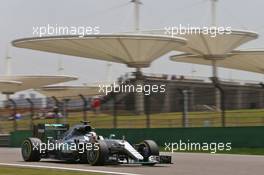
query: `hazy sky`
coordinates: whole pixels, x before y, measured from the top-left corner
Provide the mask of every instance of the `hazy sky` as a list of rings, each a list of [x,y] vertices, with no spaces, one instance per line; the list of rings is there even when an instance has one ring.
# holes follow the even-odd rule
[[[126,0],[1,0],[0,11],[0,74],[4,73],[5,65],[4,60],[8,43],[13,40],[24,37],[31,37],[33,32],[33,26],[40,26],[50,24],[73,26],[99,26],[101,33],[106,32],[110,32],[131,31],[133,27],[133,4]],[[81,79],[74,84],[104,81],[107,79],[107,62],[42,52],[16,48],[9,46],[9,53],[12,58],[12,72],[15,74],[57,74],[58,60],[61,59],[65,69],[64,74],[77,76]],[[140,19],[141,17],[140,26],[141,30],[164,28],[164,26],[178,26],[179,24],[197,26],[208,26],[210,23],[210,0],[142,0],[141,10]],[[234,29],[246,29],[256,31],[261,36],[256,40],[248,43],[242,48],[263,48],[264,40],[264,21],[263,23],[264,16],[263,12],[264,0],[219,0],[217,7],[217,25],[230,26]],[[167,54],[152,63],[150,68],[143,70],[146,72],[191,75],[192,69],[197,70],[193,75],[202,76],[211,76],[211,68],[204,66],[195,66],[182,63],[171,62],[167,57],[173,54]],[[264,80],[262,75],[238,71],[230,71],[222,68],[220,72],[220,77],[225,78],[256,80]],[[127,72],[133,71],[122,64],[112,64],[112,79]]]

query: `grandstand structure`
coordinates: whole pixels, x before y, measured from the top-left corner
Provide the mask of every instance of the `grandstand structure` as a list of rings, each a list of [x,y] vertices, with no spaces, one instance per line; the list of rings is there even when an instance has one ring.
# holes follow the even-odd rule
[[[145,102],[147,98],[149,98],[147,103],[149,103],[151,113],[158,113],[181,112],[183,109],[184,96],[181,91],[187,91],[187,97],[188,111],[216,111],[215,100],[215,87],[211,82],[210,78],[196,77],[184,76],[168,75],[164,74],[159,75],[155,74],[144,74],[143,84],[154,85],[165,85],[167,90],[163,93],[153,93],[148,96],[145,96]],[[221,84],[225,93],[225,104],[226,110],[254,109],[260,109],[264,107],[264,96],[263,85],[260,83],[251,81],[229,80],[221,80]],[[130,112],[136,114],[135,107],[134,93],[119,93],[117,98],[120,98],[119,106],[123,106],[124,110],[130,110]],[[124,84],[136,84],[136,77],[129,76],[129,79],[123,79]]]

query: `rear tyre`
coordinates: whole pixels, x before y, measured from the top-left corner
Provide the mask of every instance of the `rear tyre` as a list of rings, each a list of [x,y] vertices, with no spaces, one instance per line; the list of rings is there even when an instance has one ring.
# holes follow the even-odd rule
[[[41,143],[42,143],[40,139],[36,138],[27,138],[22,144],[21,150],[22,156],[24,161],[33,162],[37,162],[41,160],[40,149]]]
[[[96,145],[97,146],[90,150],[87,150],[87,159],[89,164],[93,166],[101,166],[105,164],[107,162],[109,151],[107,144],[102,140],[97,140],[99,141],[95,143]]]

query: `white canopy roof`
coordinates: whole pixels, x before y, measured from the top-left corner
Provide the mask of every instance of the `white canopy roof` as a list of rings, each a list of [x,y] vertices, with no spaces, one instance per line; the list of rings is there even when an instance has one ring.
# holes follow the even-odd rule
[[[48,97],[64,98],[67,97],[75,97],[79,95],[90,96],[101,95],[101,92],[99,92],[99,87],[97,86],[48,86],[35,90],[42,94]]]
[[[219,59],[217,62],[217,66],[219,67],[235,69],[253,72],[260,73],[264,73],[264,49],[263,51],[257,50],[237,50],[239,51],[234,51],[226,56],[225,59]],[[181,55],[177,55],[171,56],[171,60],[178,62],[191,63],[196,64],[207,65],[211,65],[213,61],[206,59],[204,59],[204,57],[200,55],[184,54],[179,54]]]
[[[1,89],[0,90],[3,93],[14,93],[16,92],[25,90],[30,89],[41,88],[39,87],[55,84],[69,81],[76,80],[78,79],[76,77],[68,76],[59,76],[61,75],[55,76],[35,75],[9,75],[7,76],[0,76],[0,80],[3,82],[9,82],[9,86],[7,83],[5,88]]]
[[[194,30],[190,30],[189,33],[183,34],[175,34],[173,35],[166,30],[153,30],[149,31],[143,31],[143,33],[156,34],[174,37],[183,37],[187,39],[187,44],[179,49],[178,50],[183,52],[195,54],[200,55],[205,55],[209,57],[213,57],[211,59],[224,56],[224,55],[229,53],[233,50],[237,48],[241,45],[249,41],[257,38],[259,36],[255,33],[250,31],[236,30],[231,30],[232,32],[225,31],[225,33],[216,33],[215,37],[212,36],[212,35],[201,32],[200,33]],[[213,34],[214,30],[212,30]]]
[[[14,46],[18,47],[55,53],[96,59],[109,61],[127,64],[130,67],[134,67],[139,68],[144,67],[148,67],[152,61],[172,50],[175,50],[186,43],[185,39],[177,37],[173,38],[165,36],[145,34],[102,34],[100,35],[88,35],[83,37],[77,36],[61,36],[45,37],[31,38],[19,39],[12,42]]]
[[[11,90],[9,89],[13,89],[18,88],[20,87],[22,83],[17,81],[6,81],[0,80],[0,91],[3,92],[7,92]]]

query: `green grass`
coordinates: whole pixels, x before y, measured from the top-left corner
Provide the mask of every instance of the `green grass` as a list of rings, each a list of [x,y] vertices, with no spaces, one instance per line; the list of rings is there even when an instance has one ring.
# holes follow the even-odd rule
[[[8,166],[0,166],[0,175],[36,175],[72,175],[101,175],[103,174],[95,173],[86,172],[70,171],[58,170],[52,169],[48,169],[40,168],[42,169],[33,168],[29,168]]]
[[[264,109],[258,109],[256,110],[252,109],[248,109],[244,110],[232,110],[226,111],[226,126],[264,126]],[[221,112],[189,112],[188,115],[189,123],[189,127],[202,127],[206,125],[210,126],[215,127],[221,126]],[[173,127],[182,127],[182,112],[174,112],[172,113],[167,113],[151,114],[150,119],[151,127],[155,128],[166,127],[164,128]],[[118,128],[142,128],[146,127],[146,115],[128,115],[120,114],[117,118],[117,124]],[[88,112],[88,119],[90,120],[94,128],[113,128],[113,115],[109,114],[102,113],[97,116],[90,112]],[[82,112],[73,112],[69,114],[67,121],[70,124],[74,124],[78,123],[82,120]],[[13,126],[13,121],[0,121],[0,132],[4,132],[7,133],[12,130]],[[17,122],[18,125],[18,129],[29,129],[29,119],[24,119]],[[40,123],[54,123],[57,121],[54,119],[38,119],[34,121],[35,124]],[[23,115],[26,116],[26,114]]]

